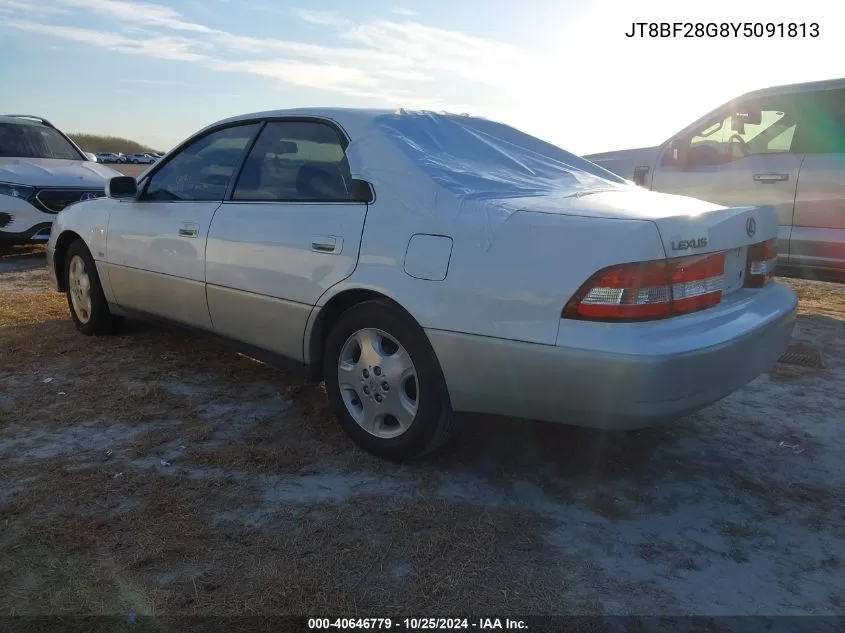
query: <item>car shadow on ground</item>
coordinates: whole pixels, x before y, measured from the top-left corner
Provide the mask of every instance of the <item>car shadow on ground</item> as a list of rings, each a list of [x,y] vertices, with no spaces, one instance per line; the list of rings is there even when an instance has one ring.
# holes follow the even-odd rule
[[[46,265],[46,249],[41,245],[32,247],[0,247],[0,273],[30,269]]]

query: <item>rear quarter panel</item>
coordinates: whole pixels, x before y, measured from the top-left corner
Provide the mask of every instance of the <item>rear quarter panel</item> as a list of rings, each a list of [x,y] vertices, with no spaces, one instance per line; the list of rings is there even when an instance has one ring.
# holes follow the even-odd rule
[[[507,216],[497,215],[494,210],[477,208],[463,212],[452,222],[445,224],[433,217],[415,220],[416,225],[411,231],[396,229],[403,223],[383,221],[397,209],[387,209],[376,204],[368,214],[359,264],[352,276],[329,291],[318,303],[323,306],[333,295],[350,288],[367,288],[389,296],[408,310],[423,327],[553,345],[556,341],[561,311],[568,300],[585,281],[599,269],[616,263],[663,258],[664,252],[657,228],[651,221],[604,219],[520,211]],[[403,271],[403,258],[412,233],[425,233],[452,237],[453,246],[446,276],[442,281],[417,280]]]

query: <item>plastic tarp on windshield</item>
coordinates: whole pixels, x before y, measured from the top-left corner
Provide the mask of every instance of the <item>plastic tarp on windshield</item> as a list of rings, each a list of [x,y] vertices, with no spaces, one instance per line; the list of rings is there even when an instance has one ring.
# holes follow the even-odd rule
[[[584,159],[506,125],[474,117],[424,112],[401,112],[376,118],[377,126],[418,166],[435,182],[461,198],[477,200],[535,196],[576,194],[592,190],[605,190],[628,186],[624,179]]]

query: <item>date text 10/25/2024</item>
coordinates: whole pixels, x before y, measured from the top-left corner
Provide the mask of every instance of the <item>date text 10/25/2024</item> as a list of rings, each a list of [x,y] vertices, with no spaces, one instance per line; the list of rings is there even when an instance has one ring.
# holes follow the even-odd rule
[[[405,618],[401,619],[379,618],[308,618],[307,627],[309,631],[340,629],[368,629],[424,631],[429,630],[528,630],[525,620],[505,618]]]
[[[644,38],[673,38],[678,37],[695,38],[815,38],[820,36],[819,23],[729,22],[692,23],[688,22],[634,22],[624,35],[629,38],[637,37]]]

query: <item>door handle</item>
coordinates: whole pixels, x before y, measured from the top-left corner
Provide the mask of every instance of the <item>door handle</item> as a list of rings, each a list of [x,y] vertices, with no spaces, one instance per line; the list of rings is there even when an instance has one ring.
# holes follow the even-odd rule
[[[190,223],[183,223],[180,227],[178,231],[179,236],[186,237],[197,237],[199,228],[198,224]]]
[[[311,244],[311,249],[316,252],[325,253],[340,253],[342,249],[342,238],[331,236],[313,236]]]
[[[767,173],[759,173],[753,175],[753,181],[765,184],[769,184],[777,182],[783,182],[788,181],[789,175],[785,173],[778,173],[771,172]]]

